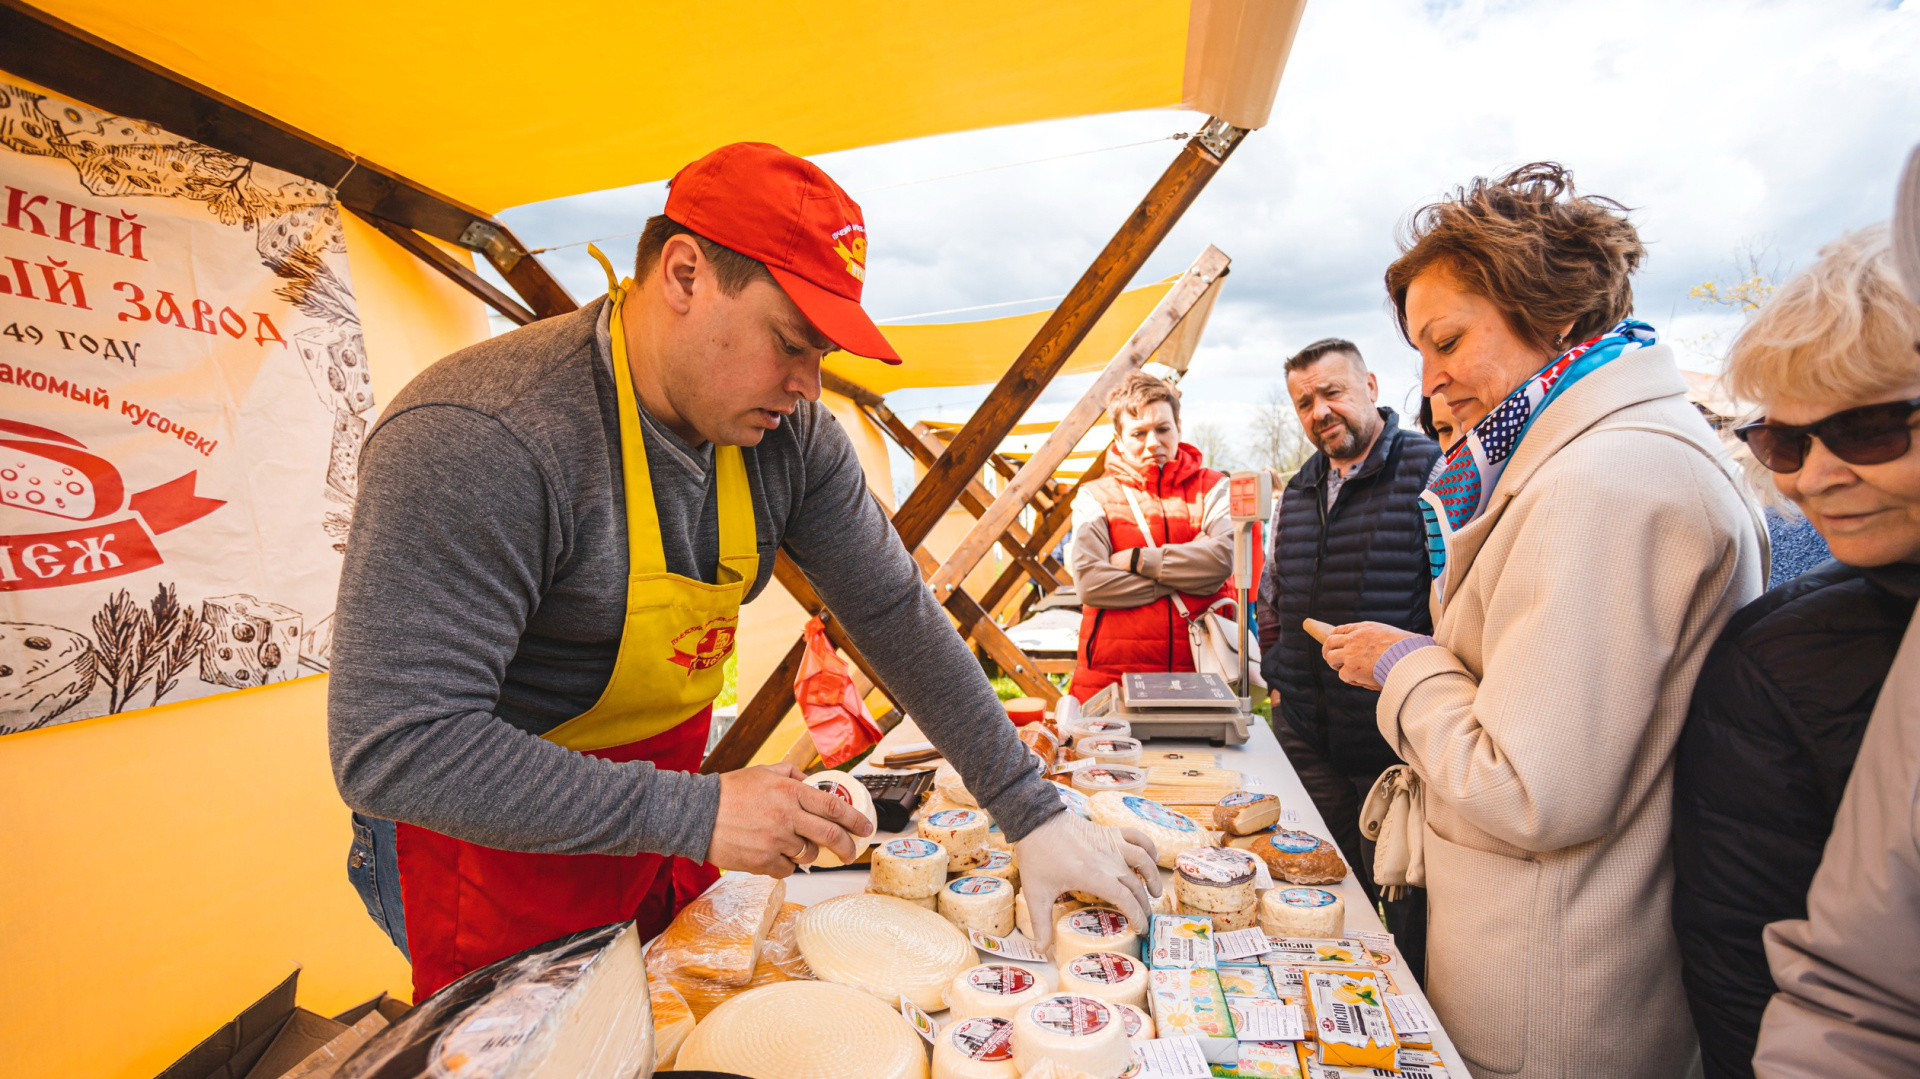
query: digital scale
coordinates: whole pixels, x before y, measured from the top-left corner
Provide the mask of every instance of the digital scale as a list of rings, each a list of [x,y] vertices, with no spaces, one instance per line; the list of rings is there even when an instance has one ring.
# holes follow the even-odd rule
[[[1205,739],[1215,746],[1244,744],[1248,739],[1249,714],[1233,687],[1218,675],[1189,672],[1126,673],[1121,680],[1098,691],[1079,709],[1082,717],[1118,718],[1130,724],[1133,737],[1145,741],[1155,737]]]

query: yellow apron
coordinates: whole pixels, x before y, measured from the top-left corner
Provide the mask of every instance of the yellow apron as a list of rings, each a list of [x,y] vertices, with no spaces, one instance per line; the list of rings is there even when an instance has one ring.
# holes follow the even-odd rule
[[[655,736],[702,712],[724,688],[724,664],[734,647],[740,605],[759,570],[750,490],[740,446],[715,446],[720,558],[714,585],[668,572],[623,328],[622,305],[631,281],[619,283],[605,256],[591,245],[588,250],[605,268],[609,283],[609,332],[617,397],[630,561],[624,626],[614,671],[603,694],[591,709],[546,733],[544,737],[572,750],[589,751],[627,744]]]

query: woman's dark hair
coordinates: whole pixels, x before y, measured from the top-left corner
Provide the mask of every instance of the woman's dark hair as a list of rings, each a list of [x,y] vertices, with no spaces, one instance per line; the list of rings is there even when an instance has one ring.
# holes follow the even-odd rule
[[[1422,396],[1417,420],[1420,430],[1425,433],[1428,438],[1438,441],[1439,437],[1433,414],[1431,397]]]
[[[1411,282],[1428,268],[1443,267],[1469,291],[1485,298],[1500,310],[1514,333],[1543,352],[1559,351],[1604,332],[1632,310],[1631,277],[1646,253],[1623,205],[1606,197],[1577,194],[1571,173],[1556,163],[1527,164],[1492,182],[1480,176],[1445,200],[1425,206],[1412,216],[1400,241],[1402,255],[1386,270],[1385,281],[1403,337],[1412,342],[1406,319],[1406,296]]]

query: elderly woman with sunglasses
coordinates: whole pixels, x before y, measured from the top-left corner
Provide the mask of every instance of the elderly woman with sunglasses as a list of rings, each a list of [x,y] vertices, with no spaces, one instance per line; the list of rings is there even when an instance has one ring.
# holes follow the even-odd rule
[[[1677,876],[1672,916],[1682,949],[1683,975],[1709,1079],[1749,1076],[1763,1011],[1776,988],[1761,941],[1766,923],[1807,917],[1807,897],[1876,699],[1920,597],[1920,453],[1914,449],[1913,428],[1920,415],[1920,312],[1906,296],[1893,267],[1887,228],[1880,226],[1847,236],[1824,250],[1818,263],[1787,285],[1738,337],[1725,376],[1737,398],[1760,403],[1764,418],[1736,429],[1782,494],[1794,501],[1827,542],[1835,560],[1775,588],[1734,616],[1715,645],[1696,686],[1676,762],[1674,839]]]
[[[1480,180],[1420,213],[1386,283],[1404,332],[1422,354],[1423,392],[1442,395],[1467,435],[1447,454],[1424,495],[1435,576],[1431,638],[1368,622],[1335,628],[1322,653],[1346,681],[1383,686],[1376,717],[1382,734],[1422,783],[1424,880],[1430,903],[1427,994],[1474,1075],[1542,1077],[1605,1075],[1680,1079],[1695,1053],[1668,910],[1671,759],[1696,674],[1722,624],[1762,590],[1764,529],[1724,448],[1686,397],[1686,381],[1650,326],[1631,320],[1630,278],[1644,251],[1620,204],[1577,193],[1563,168],[1534,164],[1496,181]]]

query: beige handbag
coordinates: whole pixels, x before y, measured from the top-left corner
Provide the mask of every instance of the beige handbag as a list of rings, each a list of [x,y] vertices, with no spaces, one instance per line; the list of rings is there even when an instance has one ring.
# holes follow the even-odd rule
[[[1420,779],[1410,766],[1401,764],[1384,771],[1368,794],[1360,813],[1360,827],[1364,837],[1375,843],[1373,877],[1385,900],[1399,900],[1408,887],[1425,887],[1424,864],[1424,820],[1423,789]]]

